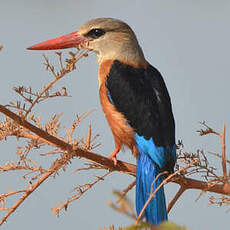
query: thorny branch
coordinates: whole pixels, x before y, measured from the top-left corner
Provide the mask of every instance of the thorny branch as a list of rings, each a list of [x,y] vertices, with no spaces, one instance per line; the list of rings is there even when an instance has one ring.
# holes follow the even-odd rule
[[[121,196],[120,195],[116,202],[119,203],[126,195],[136,184],[136,180],[130,184],[127,188],[122,191]]]
[[[225,135],[226,137],[225,130],[225,125],[224,125],[222,134],[217,132],[210,127],[204,122],[200,123],[206,128],[198,131],[201,136],[211,134],[217,135],[221,138],[222,146],[222,156],[216,154],[215,156],[222,158],[222,164],[223,176],[220,176],[215,173],[216,169],[212,166],[208,165],[210,164],[206,156],[203,151],[198,150],[196,154],[189,154],[180,150],[178,152],[178,161],[183,161],[180,163],[186,163],[188,166],[191,161],[195,159],[199,159],[198,164],[194,164],[195,168],[189,166],[189,173],[188,170],[185,174],[186,176],[191,175],[195,173],[197,176],[198,172],[204,178],[206,182],[200,181],[200,188],[201,192],[199,197],[203,194],[208,191],[217,193],[222,194],[222,197],[224,197],[227,199],[221,199],[226,201],[230,199],[223,195],[230,195],[230,188],[229,184],[230,176],[230,171],[227,177],[227,168],[226,164],[230,162],[226,158]],[[169,213],[173,206],[179,198],[186,190],[190,189],[199,188],[194,184],[199,185],[194,180],[191,185],[188,185],[186,180],[185,182],[180,184],[180,188],[168,206],[168,211]],[[215,198],[214,200],[212,196],[210,199],[210,203],[213,204],[215,203]],[[219,188],[222,187],[221,191],[216,192],[218,190],[213,191],[213,188]],[[178,148],[183,147],[183,143],[178,143]]]
[[[59,214],[62,209],[67,210],[69,204],[78,199],[85,193],[100,181],[103,181],[105,177],[111,173],[111,171],[109,171],[104,174],[104,175],[100,177],[98,176],[94,182],[82,185],[75,187],[73,191],[76,191],[76,194],[71,197],[67,198],[66,202],[59,202],[59,205],[55,205],[57,206],[53,208],[52,209],[54,215],[59,215]]]
[[[118,164],[115,166],[110,159],[104,157],[91,152],[89,152],[78,147],[73,148],[73,146],[68,144],[65,142],[57,138],[34,126],[23,119],[22,119],[17,115],[11,112],[3,106],[0,105],[0,111],[12,118],[16,122],[26,128],[30,130],[39,136],[41,136],[45,140],[52,143],[63,150],[68,151],[68,156],[71,152],[73,157],[79,156],[93,161],[99,164],[105,168],[103,169],[109,169],[113,171],[115,170],[131,174],[135,174],[135,166],[127,163],[118,161]],[[185,177],[184,174],[176,176],[177,172],[176,171],[176,175],[172,174],[167,180],[165,183],[169,180],[183,186],[184,190],[191,189],[198,189],[204,191],[208,191],[228,195],[230,194],[230,190],[229,187],[225,187],[224,185],[211,182],[205,182]],[[195,165],[199,160],[193,162],[187,167],[178,172],[186,171],[190,166]],[[22,203],[17,203],[18,206]],[[48,175],[49,176],[52,174]]]
[[[20,139],[22,138],[28,141],[25,145],[17,148],[16,153],[19,158],[18,162],[8,162],[0,166],[0,174],[11,171],[18,170],[26,171],[24,178],[28,183],[26,188],[14,191],[8,190],[8,192],[0,195],[0,210],[7,212],[0,222],[1,226],[7,219],[23,202],[31,194],[46,180],[51,176],[57,175],[60,169],[65,170],[74,158],[79,157],[87,159],[86,167],[74,171],[102,169],[107,171],[104,175],[96,178],[94,182],[77,186],[75,190],[76,194],[66,200],[64,203],[60,202],[53,210],[56,215],[63,209],[67,209],[68,205],[79,198],[86,192],[113,171],[117,171],[135,176],[136,170],[136,166],[119,160],[116,166],[112,160],[92,152],[99,144],[95,142],[98,135],[92,136],[91,124],[89,125],[87,137],[80,140],[74,137],[75,132],[81,121],[92,112],[86,113],[81,116],[77,116],[70,128],[65,128],[65,133],[64,137],[60,137],[60,129],[61,125],[60,120],[61,114],[53,116],[47,124],[43,125],[40,118],[31,113],[34,106],[48,99],[59,96],[62,97],[68,96],[65,86],[60,91],[50,92],[57,81],[76,68],[75,64],[81,58],[87,55],[86,52],[69,53],[71,57],[63,62],[62,54],[57,52],[59,62],[60,70],[57,72],[44,55],[46,69],[51,72],[54,78],[41,92],[34,92],[31,87],[19,87],[14,89],[23,99],[26,103],[22,104],[19,101],[6,106],[0,105],[0,112],[6,115],[5,120],[0,123],[0,141],[10,136],[14,136]],[[150,194],[150,201],[154,196],[158,189],[166,183],[171,182],[178,184],[180,186],[179,190],[168,206],[168,213],[185,190],[192,189],[196,189],[201,190],[202,194],[207,191],[217,193],[223,195],[219,198],[213,197],[210,198],[210,204],[229,204],[230,187],[229,184],[229,173],[227,173],[227,165],[230,161],[226,158],[225,135],[225,125],[222,134],[215,131],[203,122],[202,125],[204,129],[199,130],[200,135],[214,134],[220,137],[222,142],[222,154],[216,154],[217,157],[221,157],[223,176],[218,175],[216,168],[212,166],[203,150],[198,150],[197,153],[188,153],[183,150],[183,143],[178,141],[178,162],[175,173],[168,176],[157,189]],[[45,157],[51,154],[57,155],[57,159],[46,169],[41,165],[39,167],[37,162],[29,158],[29,153],[33,150],[42,150],[42,146],[48,146],[52,149],[39,155]],[[22,194],[20,198],[8,209],[6,203],[8,198],[17,194]],[[122,200],[127,193],[134,187],[136,182],[135,181],[124,190],[119,198],[118,202],[122,205]],[[123,205],[121,209],[114,206],[115,209],[119,210],[129,216],[134,217],[135,214],[126,212]],[[9,106],[17,110],[17,114],[6,108]],[[192,178],[190,176],[196,176],[199,174],[203,180]],[[138,222],[141,217],[141,214],[136,221]]]
[[[83,51],[71,52],[69,52],[70,58],[65,60],[64,64],[62,58],[62,53],[60,52],[56,52],[56,53],[59,57],[59,62],[60,70],[58,71],[55,70],[54,66],[51,65],[48,59],[44,54],[43,56],[45,61],[44,65],[45,65],[47,71],[51,72],[54,78],[49,84],[47,84],[41,92],[33,92],[32,88],[31,87],[27,88],[23,87],[24,86],[14,87],[14,91],[20,95],[24,100],[30,104],[29,108],[27,109],[25,104],[24,103],[21,107],[21,102],[17,101],[17,103],[15,103],[11,102],[9,106],[8,104],[7,106],[11,107],[16,108],[21,112],[23,111],[26,112],[22,115],[25,119],[32,110],[35,105],[49,98],[58,97],[62,96],[60,97],[68,96],[67,92],[65,87],[62,87],[61,90],[55,92],[51,94],[50,93],[49,91],[53,86],[59,80],[65,76],[72,71],[76,69],[76,63],[83,57],[87,57],[88,53],[88,51],[84,50]]]

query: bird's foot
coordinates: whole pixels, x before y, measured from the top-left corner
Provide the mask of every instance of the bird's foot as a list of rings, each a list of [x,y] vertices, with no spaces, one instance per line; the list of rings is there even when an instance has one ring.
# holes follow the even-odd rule
[[[115,167],[117,164],[117,157],[116,156],[117,154],[120,150],[120,148],[116,148],[113,152],[113,153],[110,154],[109,158],[113,160]]]

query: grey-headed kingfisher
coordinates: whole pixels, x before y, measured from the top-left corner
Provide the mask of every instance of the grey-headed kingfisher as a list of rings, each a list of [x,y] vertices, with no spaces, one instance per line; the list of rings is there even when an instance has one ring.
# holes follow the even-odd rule
[[[98,55],[99,69],[98,77],[100,100],[103,111],[113,134],[115,145],[115,150],[110,156],[116,165],[116,155],[124,145],[130,148],[133,154],[137,159],[136,188],[136,206],[137,214],[139,214],[150,195],[159,185],[164,179],[162,175],[157,175],[163,171],[172,172],[176,161],[175,128],[174,120],[170,98],[165,84],[160,72],[146,61],[142,50],[132,29],[125,23],[119,20],[111,18],[98,18],[86,22],[78,31],[47,41],[35,45],[27,48],[33,50],[41,50],[62,49],[76,47],[89,50],[94,52]],[[167,219],[166,203],[163,186],[161,187],[144,211],[144,216],[149,223],[154,224],[158,224]]]

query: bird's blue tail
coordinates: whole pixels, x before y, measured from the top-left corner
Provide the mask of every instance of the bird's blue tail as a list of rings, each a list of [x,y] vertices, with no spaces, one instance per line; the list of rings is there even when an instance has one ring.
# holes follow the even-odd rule
[[[138,156],[137,163],[136,187],[136,208],[138,216],[144,205],[148,199],[151,192],[152,192],[160,185],[163,180],[162,176],[159,176],[156,180],[156,178],[160,171],[159,168],[149,156],[150,155],[140,152]],[[157,225],[163,221],[167,220],[167,216],[165,196],[163,186],[157,192],[145,210],[143,215],[149,223]]]

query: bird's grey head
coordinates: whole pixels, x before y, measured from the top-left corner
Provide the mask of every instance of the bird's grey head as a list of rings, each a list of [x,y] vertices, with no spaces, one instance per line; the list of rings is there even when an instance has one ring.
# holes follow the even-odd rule
[[[35,49],[39,50],[50,49],[61,49],[74,47],[83,48],[93,51],[97,54],[99,58],[99,62],[110,59],[116,59],[128,63],[136,63],[137,65],[145,62],[144,56],[141,48],[140,47],[135,34],[131,28],[124,22],[120,20],[112,18],[98,18],[89,21],[82,25],[79,30],[70,34],[66,35],[44,42],[38,44],[30,47],[27,49]]]
[[[111,18],[100,18],[94,19],[89,21],[82,26],[77,32],[85,37],[89,38],[89,40],[86,44],[86,48],[92,50],[99,56],[99,60],[114,59],[125,59],[122,61],[127,61],[130,59],[139,58],[143,59],[143,54],[136,37],[132,29],[125,23],[119,20]]]

